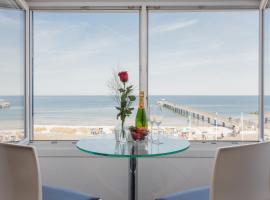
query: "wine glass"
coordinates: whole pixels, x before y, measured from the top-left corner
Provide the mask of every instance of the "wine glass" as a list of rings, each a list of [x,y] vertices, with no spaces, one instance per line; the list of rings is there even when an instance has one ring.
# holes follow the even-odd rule
[[[161,106],[157,106],[155,112],[155,116],[154,121],[157,126],[157,138],[155,142],[155,143],[159,144],[163,144],[162,143],[160,140],[160,135],[161,131],[160,126],[162,124],[163,118],[163,111]]]
[[[152,136],[153,132],[153,126],[155,123],[155,119],[153,105],[150,105],[149,108],[149,114],[148,121],[150,125],[150,140],[153,141],[153,134]]]
[[[160,144],[161,144],[160,139],[160,132],[161,134],[160,126],[162,122],[162,118],[163,120],[162,116],[157,116],[156,118],[156,122],[155,120],[158,129],[157,136],[157,143]]]

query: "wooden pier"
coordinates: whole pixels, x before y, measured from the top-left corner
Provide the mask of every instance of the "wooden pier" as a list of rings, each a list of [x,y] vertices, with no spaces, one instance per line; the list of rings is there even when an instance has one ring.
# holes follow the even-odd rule
[[[11,104],[9,103],[11,102],[5,101],[0,101],[0,109],[9,108]]]
[[[158,101],[157,104],[176,113],[187,117],[191,116],[193,118],[200,120],[205,121],[210,124],[215,125],[226,127],[232,129],[235,133],[239,133],[240,129],[241,129],[240,126],[239,121],[212,113],[206,112],[198,109],[183,105],[177,104],[172,103],[167,101]]]

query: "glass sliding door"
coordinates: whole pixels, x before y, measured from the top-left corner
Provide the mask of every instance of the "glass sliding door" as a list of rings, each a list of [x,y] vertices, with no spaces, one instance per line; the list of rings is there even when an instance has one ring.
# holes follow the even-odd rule
[[[156,110],[162,110],[163,119],[161,124],[164,134],[173,135],[193,140],[250,141],[258,141],[258,31],[259,13],[255,11],[205,12],[153,12],[149,12],[149,97],[150,113],[152,106],[154,115]]]
[[[34,140],[76,140],[82,138],[92,137],[96,135],[107,133],[112,133],[115,126],[119,123],[116,119],[117,111],[115,108],[116,104],[111,96],[111,91],[108,86],[114,72],[122,70],[128,71],[130,81],[138,90],[139,70],[139,12],[83,12],[34,12],[34,96]],[[134,116],[129,118],[128,124],[134,124]]]
[[[0,78],[0,142],[12,142],[19,141],[25,138],[25,132],[24,134],[25,124],[25,114],[24,92],[25,50],[25,12],[21,10],[15,9],[10,9],[0,8]]]

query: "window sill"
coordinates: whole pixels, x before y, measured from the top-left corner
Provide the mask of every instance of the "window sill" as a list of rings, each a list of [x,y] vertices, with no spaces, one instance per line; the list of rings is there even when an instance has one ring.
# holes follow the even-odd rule
[[[29,144],[36,147],[38,151],[39,157],[80,157],[99,158],[103,158],[105,157],[89,154],[82,152],[76,148],[76,141],[60,141],[56,142],[50,141],[33,141]],[[204,143],[200,142],[190,141],[191,145],[189,149],[183,152],[172,155],[163,156],[158,158],[215,158],[216,150],[221,147],[231,146],[243,144],[248,144],[252,142],[237,142],[239,143],[231,142],[219,142],[215,143],[207,142]],[[158,157],[151,157],[153,158],[157,158]]]

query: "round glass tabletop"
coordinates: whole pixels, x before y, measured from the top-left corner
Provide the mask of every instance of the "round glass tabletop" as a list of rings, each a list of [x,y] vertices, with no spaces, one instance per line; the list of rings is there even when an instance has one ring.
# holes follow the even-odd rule
[[[84,152],[90,153],[92,154],[113,157],[146,157],[163,156],[178,153],[184,151],[189,148],[190,144],[187,140],[168,138],[162,138],[162,144],[157,144],[149,141],[137,142],[130,142],[122,143],[116,142],[114,138],[102,137],[90,139],[82,139],[76,143],[77,148]]]

